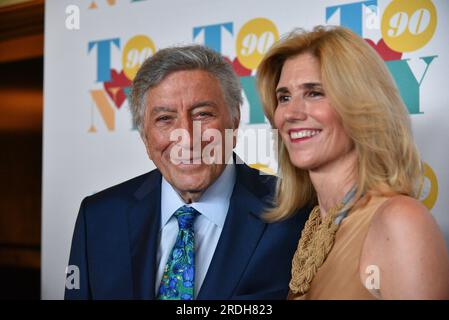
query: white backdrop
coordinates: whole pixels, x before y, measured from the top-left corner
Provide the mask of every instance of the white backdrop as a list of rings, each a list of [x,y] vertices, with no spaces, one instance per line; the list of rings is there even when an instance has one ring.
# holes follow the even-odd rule
[[[335,24],[349,27],[363,37],[376,43],[383,38],[387,45],[377,44],[377,50],[384,58],[397,82],[411,115],[417,144],[428,169],[425,189],[421,199],[432,211],[449,242],[449,200],[446,196],[449,190],[449,153],[446,146],[448,135],[445,130],[449,121],[449,91],[446,86],[449,63],[448,33],[449,29],[449,2],[445,0],[372,0],[366,1],[332,0],[315,1],[309,0],[246,1],[230,0],[47,0],[45,23],[45,71],[42,234],[42,299],[59,299],[63,297],[65,273],[75,219],[83,197],[153,169],[154,165],[147,158],[144,146],[136,130],[132,128],[130,115],[125,95],[130,82],[143,59],[161,48],[178,44],[199,43],[208,45],[228,57],[241,77],[245,99],[243,106],[241,128],[268,128],[254,92],[254,76],[258,62],[270,44],[281,35],[296,27],[310,29],[317,24]],[[250,149],[240,141],[236,151],[250,163],[276,169],[275,159],[255,159],[256,145],[263,145],[267,137],[250,137]]]

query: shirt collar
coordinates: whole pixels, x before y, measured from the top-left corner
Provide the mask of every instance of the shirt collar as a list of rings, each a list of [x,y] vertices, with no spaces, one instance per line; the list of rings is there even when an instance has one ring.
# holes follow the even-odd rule
[[[214,224],[221,228],[223,227],[229,207],[230,200],[236,179],[235,166],[234,164],[228,164],[222,173],[212,185],[208,187],[199,200],[187,205],[194,208]],[[164,177],[162,177],[161,196],[161,229],[163,228],[177,209],[186,204],[176,191]]]

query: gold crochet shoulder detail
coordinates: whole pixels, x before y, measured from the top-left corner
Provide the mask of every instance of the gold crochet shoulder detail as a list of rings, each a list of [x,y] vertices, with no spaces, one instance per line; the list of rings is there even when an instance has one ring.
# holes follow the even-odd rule
[[[295,294],[303,295],[308,292],[311,283],[317,271],[324,262],[333,246],[336,232],[339,226],[334,222],[337,214],[344,205],[340,204],[330,210],[322,222],[319,206],[315,206],[308,219],[302,232],[298,246],[292,261],[292,277],[289,285],[291,291]]]

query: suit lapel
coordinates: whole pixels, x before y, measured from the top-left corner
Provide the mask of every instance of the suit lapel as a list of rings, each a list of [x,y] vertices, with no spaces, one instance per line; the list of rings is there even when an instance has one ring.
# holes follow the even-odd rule
[[[160,221],[160,205],[161,183],[161,173],[156,170],[151,172],[149,177],[134,194],[135,200],[134,204],[129,207],[128,214],[130,245],[133,275],[134,299],[155,299],[155,293],[156,259]]]
[[[252,184],[249,178],[250,170],[246,165],[237,165],[237,175],[236,184],[230,201],[230,205],[225,224],[212,260],[197,299],[230,299],[249,262],[266,227],[266,225],[258,216],[263,209],[264,205],[263,201],[252,193],[248,184]]]

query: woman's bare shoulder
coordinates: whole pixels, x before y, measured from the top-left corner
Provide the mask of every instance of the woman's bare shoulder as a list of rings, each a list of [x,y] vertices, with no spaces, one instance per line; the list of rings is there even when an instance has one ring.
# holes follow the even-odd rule
[[[371,221],[365,241],[360,261],[361,273],[366,265],[378,265],[382,273],[383,285],[382,298],[421,298],[432,297],[436,298],[449,294],[449,261],[447,249],[441,232],[435,220],[429,211],[419,200],[403,195],[398,195],[388,199],[378,208]],[[446,285],[442,286],[438,281],[446,281]]]

